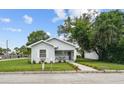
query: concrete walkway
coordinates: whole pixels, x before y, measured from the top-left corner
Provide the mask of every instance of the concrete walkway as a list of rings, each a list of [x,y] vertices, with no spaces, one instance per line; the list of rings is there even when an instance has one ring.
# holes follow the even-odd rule
[[[95,69],[84,65],[82,65],[78,63],[73,62],[69,62],[69,63],[74,65],[78,67],[81,71],[99,71]]]

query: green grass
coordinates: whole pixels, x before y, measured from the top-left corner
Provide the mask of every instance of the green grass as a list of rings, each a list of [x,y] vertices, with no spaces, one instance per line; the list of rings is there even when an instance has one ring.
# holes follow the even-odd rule
[[[88,66],[95,68],[99,70],[124,70],[124,65],[123,64],[119,64],[107,62],[98,61],[94,60],[90,60],[82,59],[81,60],[77,60],[78,63]]]
[[[5,61],[0,61],[0,72],[4,72],[19,71],[41,71],[41,64],[30,64],[28,61],[30,60],[26,59],[19,59],[21,60],[17,60]],[[71,65],[67,63],[55,63],[53,64],[52,65],[52,70],[51,68],[51,64],[45,64],[45,71],[52,71],[50,70],[55,71],[69,71],[74,70],[74,67]]]

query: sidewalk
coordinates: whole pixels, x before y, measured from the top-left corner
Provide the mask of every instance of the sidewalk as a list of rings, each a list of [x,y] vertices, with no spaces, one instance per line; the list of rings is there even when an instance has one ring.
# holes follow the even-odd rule
[[[9,59],[1,59],[0,61],[5,61],[16,60],[25,59],[29,59],[27,58],[13,58]]]
[[[81,71],[99,71],[95,69],[87,66],[83,65],[73,62],[69,62],[69,63],[74,65],[78,67]]]

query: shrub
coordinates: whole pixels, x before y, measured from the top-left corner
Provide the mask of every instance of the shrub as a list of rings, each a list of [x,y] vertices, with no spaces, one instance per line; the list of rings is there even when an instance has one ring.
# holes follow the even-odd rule
[[[64,63],[66,63],[66,60],[63,60]]]
[[[92,61],[99,61],[95,59],[81,59],[79,58],[74,61],[76,62],[84,62],[87,61],[85,62]]]
[[[85,60],[83,59],[78,58],[78,60],[77,58],[75,62],[80,62]]]
[[[36,62],[37,61],[33,60],[33,64],[36,64]]]
[[[79,70],[78,66],[74,66],[74,68],[77,72]]]
[[[124,47],[123,46],[120,46],[116,47],[112,47],[112,48],[108,50],[108,60],[112,62],[117,63],[124,64]]]
[[[39,65],[40,64],[43,62],[39,61]]]
[[[28,64],[31,64],[31,62],[32,61],[28,60]]]
[[[62,63],[61,59],[60,61],[59,59],[58,63]]]
[[[46,64],[47,64],[47,62],[43,62]]]
[[[79,55],[78,54],[76,58],[83,58]]]

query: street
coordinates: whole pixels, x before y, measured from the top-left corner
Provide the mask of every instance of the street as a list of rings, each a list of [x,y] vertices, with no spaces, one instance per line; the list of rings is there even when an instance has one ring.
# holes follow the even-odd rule
[[[124,84],[124,73],[66,73],[62,74],[0,74],[0,83],[3,84],[12,84],[16,83],[23,84],[38,84],[36,83],[41,84]]]

